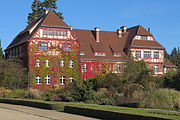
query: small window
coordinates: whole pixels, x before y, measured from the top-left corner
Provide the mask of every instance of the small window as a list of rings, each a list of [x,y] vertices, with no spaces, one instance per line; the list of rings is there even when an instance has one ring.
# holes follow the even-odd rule
[[[107,55],[103,52],[95,52],[94,55],[97,56],[105,56]]]
[[[42,84],[41,77],[40,76],[36,76],[36,84]]]
[[[61,76],[60,79],[60,84],[65,84],[65,76]]]
[[[47,30],[43,30],[43,35],[47,35]]]
[[[46,42],[40,42],[39,45],[39,50],[45,51],[48,50],[48,43]]]
[[[135,53],[135,57],[136,59],[141,58],[141,51],[136,51]]]
[[[74,66],[74,62],[72,61],[70,61],[70,67],[72,68]]]
[[[67,32],[65,31],[61,32],[64,34],[61,35],[66,36],[67,34]]]
[[[68,43],[67,42],[64,46],[63,50],[67,52],[70,52],[71,50],[71,45]]]
[[[144,58],[151,58],[151,51],[144,51]]]
[[[114,53],[115,58],[116,57],[120,57],[122,55],[119,53]]]
[[[121,70],[121,64],[116,64],[116,71],[120,72]]]
[[[147,40],[147,36],[141,36],[141,40]]]
[[[154,59],[158,59],[159,57],[159,52],[154,52]]]
[[[36,59],[36,67],[40,67],[40,59]]]
[[[72,78],[71,76],[69,79],[70,82],[73,82],[74,80],[73,76]]]
[[[46,67],[49,67],[49,60],[44,61],[46,62]]]
[[[47,75],[45,78],[46,84],[50,84],[50,77]]]
[[[65,64],[63,60],[61,61],[60,62],[60,66],[63,67],[65,66]]]
[[[57,35],[57,31],[53,31],[53,35]]]
[[[159,70],[159,67],[160,66],[156,65],[154,67],[154,71],[156,74]]]
[[[84,64],[83,66],[83,70],[87,71],[85,70],[89,69],[87,68],[87,64]]]
[[[85,55],[84,51],[82,51],[81,50],[80,55]]]

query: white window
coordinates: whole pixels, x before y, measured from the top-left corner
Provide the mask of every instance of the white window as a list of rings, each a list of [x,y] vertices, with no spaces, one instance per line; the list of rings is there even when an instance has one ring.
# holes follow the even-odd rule
[[[159,67],[160,66],[156,65],[154,67],[154,71],[156,74],[159,70]]]
[[[85,55],[84,51],[82,51],[81,50],[80,55]]]
[[[107,55],[103,52],[95,52],[94,55],[97,56],[105,56]]]
[[[83,66],[83,70],[87,70],[88,68],[87,69],[87,64],[84,64]]]
[[[159,57],[159,52],[154,52],[154,59],[158,59]]]
[[[116,67],[116,69],[119,73],[121,70],[121,64],[117,64]]]
[[[40,67],[40,59],[36,59],[36,67]]]
[[[41,77],[40,76],[36,76],[36,84],[42,84]]]
[[[50,77],[47,75],[45,78],[46,84],[50,84]]]
[[[49,60],[44,61],[46,62],[46,67],[49,67]]]
[[[70,67],[73,67],[74,66],[74,62],[72,61],[70,61]]]
[[[60,79],[60,84],[65,84],[65,76],[61,76]]]
[[[71,82],[73,82],[74,78],[72,77],[70,77],[69,80]]]
[[[119,53],[114,53],[115,58],[116,57],[120,57],[122,55]]]
[[[135,53],[135,57],[136,59],[141,58],[141,51],[136,51]]]
[[[151,58],[151,51],[144,51],[144,58]]]
[[[60,66],[63,67],[65,66],[65,64],[63,60],[61,61],[60,62]]]

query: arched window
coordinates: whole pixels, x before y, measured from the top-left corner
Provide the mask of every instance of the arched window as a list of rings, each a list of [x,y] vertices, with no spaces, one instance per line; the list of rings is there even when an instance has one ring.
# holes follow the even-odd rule
[[[70,64],[71,69],[74,65],[74,63],[71,59]]]
[[[156,65],[154,67],[154,71],[156,74],[159,70],[159,67],[160,66]]]

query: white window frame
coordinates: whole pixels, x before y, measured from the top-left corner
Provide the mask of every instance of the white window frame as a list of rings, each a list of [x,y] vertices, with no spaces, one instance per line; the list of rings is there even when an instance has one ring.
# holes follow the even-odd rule
[[[87,71],[88,67],[89,66],[85,63],[83,66],[83,70],[86,71]]]
[[[40,59],[36,59],[36,67],[40,67]]]
[[[42,84],[41,77],[40,76],[36,76],[36,84]]]
[[[62,59],[60,62],[60,66],[63,67],[65,66],[65,63]]]
[[[70,65],[71,68],[75,67],[74,66],[74,62],[71,60],[69,65]]]
[[[50,76],[47,75],[45,78],[46,84],[50,84]]]
[[[154,67],[154,72],[157,73],[159,72],[159,67],[160,66],[156,65]]]
[[[60,81],[59,81],[61,85],[64,85],[65,83],[65,76],[61,76],[60,79]]]
[[[45,60],[46,64],[46,67],[49,67],[49,60]]]
[[[72,77],[70,77],[69,80],[71,82],[73,82],[74,78]]]

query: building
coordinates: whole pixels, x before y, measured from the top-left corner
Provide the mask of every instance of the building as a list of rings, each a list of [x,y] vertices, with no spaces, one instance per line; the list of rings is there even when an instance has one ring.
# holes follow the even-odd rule
[[[130,53],[134,56],[135,60],[140,60],[142,59],[148,63],[149,68],[154,70],[154,73],[158,75],[167,72],[167,70],[171,69],[171,64],[165,65],[164,52],[164,47],[156,41],[150,31],[146,29],[139,25],[134,27],[128,28],[126,26],[122,26],[121,28],[116,31],[102,31],[97,27],[92,30],[73,29],[69,26],[51,11],[47,11],[45,15],[39,18],[34,21],[21,32],[19,33],[5,50],[6,58],[19,58],[24,62],[24,66],[28,68],[32,79],[32,86],[39,88],[59,87],[67,84],[75,79],[83,79],[90,78],[95,76],[99,74],[110,72],[116,73],[120,73],[125,62],[126,62],[124,58],[126,54]]]

